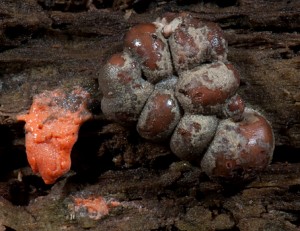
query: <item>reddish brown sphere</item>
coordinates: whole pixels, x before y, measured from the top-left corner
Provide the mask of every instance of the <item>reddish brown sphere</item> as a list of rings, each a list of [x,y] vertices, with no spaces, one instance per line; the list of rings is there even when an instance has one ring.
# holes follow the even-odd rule
[[[201,162],[201,167],[210,177],[225,180],[247,180],[251,179],[268,166],[271,162],[274,148],[274,137],[272,129],[267,120],[260,114],[252,109],[246,108],[243,116],[243,120],[239,122],[235,122],[231,119],[227,119],[220,122],[213,140],[203,158]]]
[[[179,80],[176,87],[176,96],[184,110],[189,113],[200,113],[205,115],[209,115],[218,113],[222,110],[222,106],[229,97],[233,96],[238,88],[239,84],[239,79],[232,70],[227,67],[224,63],[220,62],[210,64],[206,64],[195,68],[189,71],[185,71],[180,74]]]
[[[145,103],[152,92],[154,88],[154,86],[142,78],[141,69],[139,63],[132,58],[128,53],[125,52],[121,53],[117,53],[111,57],[101,71],[99,78],[99,87],[103,95],[101,106],[103,114],[108,118],[122,124],[130,124],[137,121]]]
[[[173,62],[176,71],[179,73],[184,70],[188,70],[205,62],[220,61],[226,61],[227,57],[227,43],[220,27],[214,23],[205,23],[195,18],[188,14],[181,14],[180,16],[175,18],[170,22],[168,24],[168,17],[164,21],[165,25],[163,28],[163,34],[169,38],[170,49],[172,54]]]
[[[226,101],[223,107],[223,116],[225,116],[225,118],[230,118],[234,120],[235,121],[239,121],[242,119],[243,113],[245,109],[245,104],[242,98],[237,94],[232,97],[226,100]]]
[[[142,69],[144,74],[149,82],[155,83],[167,77],[172,75],[173,70],[172,65],[170,54],[168,46],[166,39],[162,36],[161,32],[161,28],[157,28],[156,24],[152,23],[143,23],[145,24],[140,24],[133,27],[126,33],[124,41],[124,48],[129,50],[137,59],[141,61],[142,65]]]
[[[204,154],[204,150],[208,147],[214,135],[217,128],[218,123],[218,119],[214,116],[207,116],[197,115],[185,114],[180,121],[175,130],[172,136],[170,142],[171,151],[181,159],[191,161],[199,164]]]
[[[140,77],[141,75],[141,69],[139,63],[132,58],[128,53],[116,53],[109,58],[106,64],[102,69],[99,76],[99,86],[102,93],[104,97],[113,98],[118,95],[123,94],[124,91],[129,89],[134,88],[134,85],[138,87],[142,81]]]
[[[174,90],[165,90],[161,89],[159,90],[155,90],[149,98],[140,116],[137,126],[137,130],[140,135],[145,138],[151,140],[157,140],[161,141],[169,137],[173,131],[178,122],[180,118],[180,110],[177,101],[174,96]]]

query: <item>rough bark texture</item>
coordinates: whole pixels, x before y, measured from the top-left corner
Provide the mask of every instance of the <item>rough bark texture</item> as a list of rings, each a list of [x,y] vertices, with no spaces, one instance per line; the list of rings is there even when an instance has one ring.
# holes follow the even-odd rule
[[[300,5],[299,0],[283,1],[276,0],[202,1],[114,1],[96,0],[92,1],[2,0],[0,4],[0,192],[0,230],[101,230],[298,230],[300,223],[300,177],[299,173],[300,135]],[[99,108],[100,95],[98,91],[97,73],[109,55],[121,50],[123,33],[131,26],[138,23],[152,21],[167,11],[188,11],[200,19],[217,22],[224,29],[229,45],[229,59],[240,71],[242,80],[239,92],[249,105],[262,111],[272,123],[276,138],[275,160],[273,164],[254,181],[241,187],[224,185],[210,181],[197,167],[177,160],[166,145],[147,142],[140,138],[134,130],[128,130],[104,119]],[[58,88],[68,89],[79,85],[89,91],[94,100],[90,106],[95,118],[83,126],[72,154],[72,172],[53,186],[45,186],[38,177],[33,175],[27,166],[24,145],[23,123],[17,122],[15,116],[29,109],[34,95],[43,91]],[[121,205],[111,209],[110,213],[97,221],[74,213],[72,209],[72,196],[96,195],[120,201]]]

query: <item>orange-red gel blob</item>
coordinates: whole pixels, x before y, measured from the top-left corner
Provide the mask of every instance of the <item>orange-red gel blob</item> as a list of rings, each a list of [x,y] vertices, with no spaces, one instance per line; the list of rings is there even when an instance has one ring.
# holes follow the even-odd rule
[[[68,94],[61,90],[45,91],[42,93],[35,96],[29,112],[29,114],[21,115],[17,117],[18,120],[22,120],[26,122],[25,126],[26,136],[25,142],[28,161],[33,171],[40,174],[46,184],[51,184],[55,182],[57,178],[69,171],[71,164],[70,153],[75,142],[77,141],[80,125],[91,117],[91,113],[86,108],[86,103],[90,96],[87,92],[80,88],[77,88]]]

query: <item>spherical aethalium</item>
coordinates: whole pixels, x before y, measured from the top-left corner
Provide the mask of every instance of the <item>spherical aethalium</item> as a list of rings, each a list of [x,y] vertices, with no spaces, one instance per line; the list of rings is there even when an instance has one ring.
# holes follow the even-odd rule
[[[227,180],[248,180],[254,177],[259,172],[266,168],[271,163],[275,143],[274,140],[274,135],[270,124],[260,113],[247,107],[243,115],[243,119],[239,122],[235,122],[231,119],[222,120],[219,124],[215,135],[210,145],[201,162],[201,167],[204,172],[212,178]]]
[[[205,64],[197,67],[191,70],[182,72],[179,76],[179,80],[176,89],[176,96],[184,110],[189,113],[198,113],[207,115],[216,114],[221,110],[222,106],[228,98],[234,95],[239,86],[239,77],[235,75],[235,72],[228,68],[224,63],[220,62],[215,62],[217,63]]]
[[[142,111],[137,124],[137,130],[140,135],[145,138],[151,140],[164,140],[169,137],[172,133],[180,118],[180,109],[176,99],[175,99],[173,90],[161,89],[160,90],[156,90],[152,93]]]
[[[162,19],[164,25],[163,30],[163,34],[167,37],[169,37],[169,43],[171,48],[172,57],[175,70],[179,73],[184,70],[188,70],[205,62],[220,61],[225,62],[227,59],[227,43],[224,37],[223,32],[217,24],[210,22],[204,22],[197,19],[186,13],[181,13],[179,16],[170,21],[173,17],[169,16]]]
[[[141,62],[141,66],[144,74],[148,81],[152,83],[156,83],[161,80],[167,76],[171,76],[173,72],[171,58],[167,42],[161,33],[161,28],[154,23],[142,23],[144,24],[139,24],[133,27],[126,33],[124,41],[124,48],[127,50]]]
[[[179,157],[180,159],[200,163],[204,153],[204,151],[209,145],[214,136],[218,123],[218,119],[214,116],[207,116],[199,115],[185,114],[181,119],[172,135],[170,142],[170,147],[173,153]]]
[[[140,64],[126,52],[122,53],[119,53],[112,56],[102,70],[99,77],[99,86],[102,92],[103,96],[101,103],[101,107],[102,111],[106,117],[122,124],[130,124],[137,121],[145,103],[155,87],[152,84],[146,81],[142,77]]]
[[[232,97],[226,100],[225,104],[223,106],[222,113],[221,117],[230,118],[231,118],[235,121],[238,121],[242,119],[243,113],[245,109],[245,104],[242,98],[237,94]]]

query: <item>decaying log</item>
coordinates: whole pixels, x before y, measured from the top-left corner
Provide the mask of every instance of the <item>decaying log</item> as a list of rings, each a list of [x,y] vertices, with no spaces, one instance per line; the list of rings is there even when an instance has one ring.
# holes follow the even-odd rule
[[[300,5],[299,0],[283,1],[278,0],[182,1],[128,1],[115,0],[113,4],[98,0],[91,1],[3,0],[0,4],[0,201],[0,230],[92,230],[298,230],[300,223],[300,182],[299,163],[300,135]],[[188,11],[199,19],[217,22],[223,29],[229,44],[229,59],[240,71],[242,80],[239,92],[248,104],[261,111],[271,121],[276,137],[275,159],[271,166],[254,181],[242,186],[222,184],[210,181],[197,167],[177,159],[166,145],[148,142],[140,138],[134,130],[129,130],[108,121],[102,116],[99,104],[101,99],[97,80],[98,72],[108,56],[122,49],[122,37],[129,27],[138,23],[152,21],[168,11]],[[33,175],[27,165],[24,147],[23,123],[16,121],[16,116],[27,111],[31,105],[33,96],[43,91],[58,88],[70,89],[78,85],[89,91],[94,100],[91,106],[94,118],[83,126],[72,154],[72,171],[53,186],[45,186],[38,177]],[[94,195],[116,200],[121,203],[98,221],[80,216],[74,211],[73,197],[78,196]]]
[[[267,230],[298,230],[299,226],[300,198],[299,192],[300,188],[299,164],[273,164],[257,179],[243,188],[225,187],[210,181],[196,168],[184,162],[172,163],[168,169],[160,170],[151,170],[144,168],[116,171],[108,171],[100,176],[97,184],[89,185],[79,184],[77,180],[71,177],[55,184],[47,196],[41,196],[32,201],[27,207],[21,207],[13,206],[1,198],[0,209],[0,221],[3,226],[16,230],[116,230],[121,231],[168,230],[242,230],[246,231]],[[74,211],[74,204],[72,198],[87,195],[102,196],[109,200],[115,200],[121,202],[118,206],[111,209],[109,214],[99,220],[95,220],[84,217]],[[19,222],[25,218],[27,222]]]

